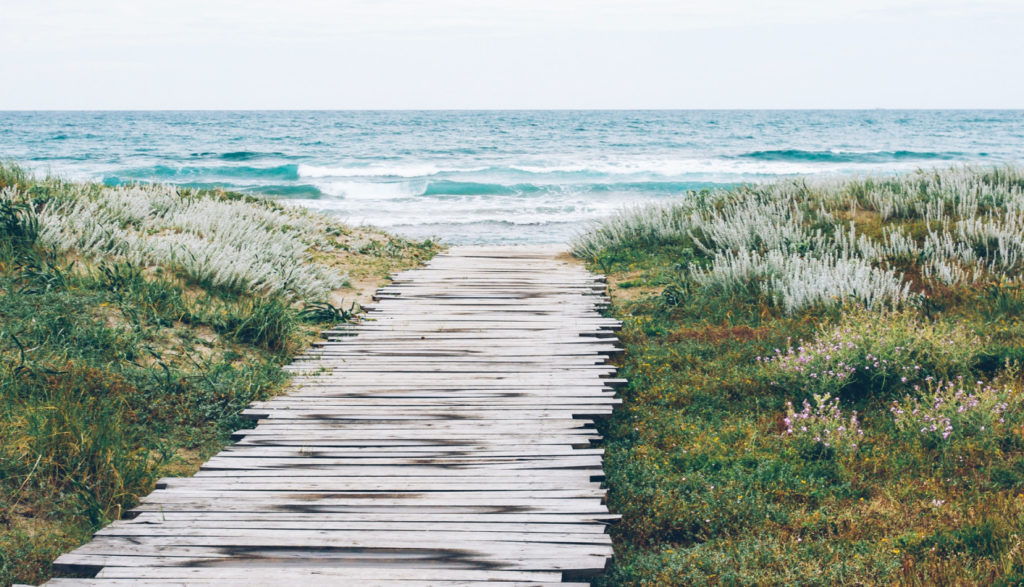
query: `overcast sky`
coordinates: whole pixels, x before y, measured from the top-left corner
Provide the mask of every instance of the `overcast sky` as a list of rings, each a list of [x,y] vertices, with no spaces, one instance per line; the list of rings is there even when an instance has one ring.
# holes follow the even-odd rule
[[[0,0],[0,109],[403,108],[1024,108],[1024,0]]]

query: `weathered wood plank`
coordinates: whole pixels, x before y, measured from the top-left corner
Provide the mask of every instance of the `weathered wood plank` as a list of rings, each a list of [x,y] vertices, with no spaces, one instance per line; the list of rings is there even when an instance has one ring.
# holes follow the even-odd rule
[[[220,467],[216,468],[204,468],[197,472],[195,477],[228,477],[263,478],[283,476],[282,470],[286,471],[288,477],[360,478],[433,477],[443,475],[452,479],[473,479],[492,475],[506,476],[512,474],[525,475],[522,469],[512,469],[498,470],[493,467],[421,467],[396,465],[391,467],[326,467],[306,466],[243,468]],[[530,472],[530,477],[549,479],[556,479],[572,484],[603,479],[602,469],[592,467],[573,469],[535,469]]]
[[[210,579],[180,578],[175,577],[158,579],[145,577],[140,581],[147,585],[204,586],[213,585],[235,587],[276,587],[299,580],[303,586],[336,586],[340,584],[353,585],[344,579],[348,575],[330,575],[326,576],[322,573],[308,573],[304,570],[286,575],[267,578],[251,578],[247,576],[235,577],[234,572],[222,570],[219,577]],[[412,587],[426,584],[441,587],[548,587],[565,586],[588,587],[590,583],[567,583],[559,581],[505,581],[483,580],[479,581],[443,580],[432,580],[428,581],[412,579],[357,579],[359,587]],[[94,578],[77,580],[57,579],[55,585],[78,585],[84,587],[114,585],[139,585],[140,578],[124,578],[116,579]]]
[[[438,552],[432,556],[430,552],[415,552],[415,557],[385,556],[349,557],[314,556],[320,553],[297,551],[251,553],[243,550],[236,554],[228,553],[221,556],[188,554],[177,548],[175,553],[145,555],[121,554],[99,554],[95,555],[70,553],[60,556],[53,565],[57,571],[66,570],[73,572],[96,570],[106,567],[176,567],[199,566],[210,568],[268,566],[275,563],[285,568],[296,567],[296,559],[301,560],[303,565],[320,566],[326,565],[362,568],[376,564],[411,568],[458,569],[487,569],[497,571],[517,570],[536,571],[557,571],[585,576],[598,574],[603,571],[611,555],[606,554],[578,556],[517,558],[488,557],[482,560],[463,560]],[[549,551],[558,550],[546,545]]]
[[[134,528],[140,531],[182,528],[190,530],[206,529],[219,530],[230,529],[245,530],[249,529],[266,530],[335,530],[358,531],[369,530],[414,531],[481,532],[502,533],[507,532],[530,533],[546,533],[603,534],[606,527],[600,524],[588,523],[543,523],[484,522],[392,521],[340,521],[298,520],[292,521],[271,519],[229,519],[198,517],[180,520],[169,520],[157,513],[148,513],[131,520],[118,521],[99,531],[98,534],[119,534],[123,528]]]
[[[223,545],[278,544],[284,543],[293,546],[341,545],[352,544],[367,547],[382,547],[406,544],[462,544],[475,542],[507,543],[599,545],[610,546],[612,541],[607,534],[579,532],[518,532],[511,530],[495,532],[487,532],[471,530],[451,531],[431,529],[417,530],[406,528],[395,530],[372,529],[355,531],[346,529],[325,528],[311,529],[281,528],[244,528],[236,529],[216,528],[170,527],[155,528],[137,525],[114,525],[96,534],[103,537],[137,538],[139,542],[151,541],[159,544],[164,537],[174,538],[176,544],[194,543]],[[215,541],[209,538],[224,538]]]
[[[537,570],[537,564],[528,561],[546,561],[553,558],[568,560],[597,556],[611,556],[611,546],[594,544],[480,541],[441,546],[444,542],[394,539],[387,543],[353,544],[350,539],[334,540],[329,532],[309,543],[288,544],[274,537],[245,536],[241,537],[151,537],[135,536],[127,537],[105,536],[98,537],[75,551],[77,555],[124,556],[196,557],[219,559],[229,558],[318,559],[352,563],[409,558],[437,557],[440,561],[460,559],[470,568],[486,568],[495,564],[508,569]]]
[[[534,524],[542,526],[550,524],[610,523],[619,519],[619,515],[605,512],[594,514],[536,513],[491,513],[484,516],[454,512],[439,512],[433,511],[411,512],[399,510],[384,513],[348,512],[308,512],[290,511],[230,512],[212,510],[198,515],[193,512],[142,512],[130,521],[156,520],[161,521],[187,521],[200,519],[204,521],[225,521],[233,523],[239,521],[279,521],[313,523],[344,523],[357,522],[364,523],[397,522],[434,523],[439,522],[464,524],[468,527],[481,523],[508,524]]]
[[[495,448],[479,447],[400,447],[384,448],[380,447],[330,448],[307,445],[302,447],[246,446],[236,446],[225,449],[221,454],[245,457],[260,456],[315,458],[418,458],[432,455],[443,456],[508,457],[568,456],[604,455],[603,448],[580,449],[564,446],[528,446]]]
[[[540,405],[573,411],[590,408],[599,405],[617,405],[621,403],[621,399],[609,396],[583,397],[547,397],[543,396],[502,398],[500,404],[495,402],[493,397],[476,398],[471,395],[464,396],[453,394],[447,397],[361,397],[335,393],[333,394],[311,394],[295,395],[262,402],[253,402],[252,409],[266,408],[270,409],[319,408],[323,406],[338,408],[380,408],[381,406],[407,408],[473,407],[486,406],[495,409],[518,409],[524,406],[533,406]]]
[[[114,567],[100,572],[99,578],[129,578],[216,579],[228,576],[240,578],[290,580],[307,577],[314,578],[318,576],[327,578],[360,580],[361,586],[364,581],[384,577],[394,581],[466,581],[547,582],[558,583],[562,573],[547,572],[484,571],[480,570],[396,569],[377,567],[350,569],[312,566],[306,569],[236,568],[232,569],[195,567],[191,568],[171,567],[140,568],[136,567]]]

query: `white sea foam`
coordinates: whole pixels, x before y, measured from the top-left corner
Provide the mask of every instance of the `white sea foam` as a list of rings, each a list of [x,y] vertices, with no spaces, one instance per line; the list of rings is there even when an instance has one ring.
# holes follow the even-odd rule
[[[691,159],[640,159],[631,161],[609,162],[600,161],[529,165],[511,165],[509,169],[534,174],[591,174],[605,176],[623,176],[631,178],[650,176],[662,178],[678,178],[698,176],[713,176],[732,175],[744,177],[749,176],[764,176],[807,175],[865,171],[879,168],[878,163],[858,162],[796,162],[743,160],[719,158]],[[922,166],[922,161],[890,162],[887,169],[914,169]],[[936,161],[931,165],[944,165],[949,163]]]
[[[515,225],[530,225],[552,223],[581,223],[606,216],[629,201],[617,195],[562,197],[552,194],[528,200],[513,196],[458,196],[442,200],[433,198],[349,198],[291,199],[290,203],[338,215],[351,222],[387,227],[421,224],[440,224],[453,225],[489,222],[499,220]]]
[[[394,165],[387,165],[381,164],[366,166],[323,166],[303,164],[298,165],[298,173],[301,178],[356,177],[402,177],[406,178],[427,177],[443,173],[455,173],[481,171],[487,167],[465,168],[446,168],[434,163],[402,163]]]
[[[749,160],[729,158],[661,158],[653,157],[614,160],[570,160],[546,162],[490,161],[485,165],[456,167],[443,165],[439,162],[408,162],[382,163],[366,166],[351,165],[323,166],[302,164],[297,168],[300,180],[309,181],[327,195],[344,197],[350,199],[399,198],[425,195],[430,181],[436,181],[440,175],[446,180],[510,186],[522,183],[542,183],[553,191],[572,191],[572,187],[594,183],[613,184],[618,182],[681,181],[728,183],[770,180],[782,176],[861,173],[877,170],[878,164],[866,162],[837,162]],[[886,164],[889,171],[908,171],[916,168],[947,165],[945,161],[899,161]]]
[[[419,180],[392,182],[377,181],[313,181],[313,185],[326,195],[343,197],[349,199],[375,200],[381,199],[408,198],[424,194],[428,185],[427,180]]]

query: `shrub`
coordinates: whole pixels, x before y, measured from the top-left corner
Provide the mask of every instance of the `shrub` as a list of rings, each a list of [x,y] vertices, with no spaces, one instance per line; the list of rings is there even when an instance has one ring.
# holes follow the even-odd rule
[[[776,350],[774,356],[756,358],[762,363],[773,384],[808,397],[818,394],[843,395],[855,400],[882,395],[890,395],[897,390],[906,390],[935,379],[947,379],[968,373],[980,354],[980,339],[962,326],[924,320],[912,311],[883,311],[855,310],[843,316],[836,326],[824,330],[811,342]]]
[[[793,256],[773,249],[765,254],[744,252],[728,253],[715,257],[710,268],[691,268],[691,280],[701,285],[726,291],[759,290],[770,300],[790,314],[808,307],[853,301],[869,307],[898,306],[910,298],[909,286],[890,271],[877,268],[860,259],[828,255],[819,258]]]
[[[924,441],[927,445],[937,446],[960,437],[994,434],[999,427],[1006,422],[1006,413],[1010,406],[1012,390],[1008,388],[998,389],[978,381],[972,386],[964,385],[962,377],[952,381],[929,382],[928,391],[923,398],[907,397],[901,402],[894,401],[890,409],[897,429],[906,435]]]
[[[785,435],[797,442],[803,455],[829,455],[837,453],[848,453],[856,451],[864,433],[855,410],[847,420],[839,406],[839,398],[833,398],[828,394],[821,395],[815,394],[813,398],[813,404],[803,399],[803,410],[796,412],[791,402],[787,402],[786,416],[783,421],[786,427]]]

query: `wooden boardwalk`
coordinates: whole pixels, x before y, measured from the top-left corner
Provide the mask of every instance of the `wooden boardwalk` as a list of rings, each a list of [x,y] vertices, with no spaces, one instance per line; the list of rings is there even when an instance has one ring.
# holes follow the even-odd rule
[[[165,479],[133,512],[136,517],[104,527],[92,541],[55,561],[58,573],[95,575],[90,579],[53,579],[49,585],[115,585],[124,584],[311,585],[561,585],[601,574],[613,553],[605,525],[614,519],[603,504],[602,450],[591,445],[598,438],[592,419],[612,413],[618,381],[605,359],[616,350],[616,321],[600,317],[596,309],[605,302],[603,282],[583,269],[555,259],[552,249],[543,247],[456,247],[421,269],[405,272],[378,293],[378,302],[361,324],[326,333],[331,337],[290,366],[296,373],[290,394],[254,405],[245,413],[259,422],[254,429],[237,431],[237,443],[210,459],[194,477]]]

